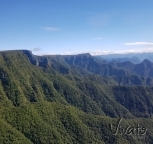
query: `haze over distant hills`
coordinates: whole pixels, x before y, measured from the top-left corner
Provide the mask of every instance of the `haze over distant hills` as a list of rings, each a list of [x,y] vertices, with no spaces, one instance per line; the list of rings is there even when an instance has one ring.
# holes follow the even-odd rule
[[[96,57],[110,61],[114,61],[115,60],[117,62],[122,62],[129,61],[133,63],[137,64],[141,62],[145,59],[147,59],[153,62],[153,53],[151,52],[145,53],[146,52],[142,53],[134,53],[120,54],[114,54],[100,55],[96,56]]]

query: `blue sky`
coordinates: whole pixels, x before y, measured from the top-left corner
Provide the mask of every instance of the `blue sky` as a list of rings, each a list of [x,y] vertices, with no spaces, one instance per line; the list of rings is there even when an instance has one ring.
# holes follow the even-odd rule
[[[38,55],[45,54],[69,54],[84,53],[89,52],[92,54],[123,53],[128,52],[153,52],[153,0],[0,0],[0,50],[6,50],[25,49],[32,50],[33,53]]]

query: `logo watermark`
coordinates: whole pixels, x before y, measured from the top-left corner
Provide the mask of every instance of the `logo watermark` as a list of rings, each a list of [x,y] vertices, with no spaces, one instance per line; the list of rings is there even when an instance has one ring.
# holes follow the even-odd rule
[[[113,135],[119,135],[126,136],[130,136],[134,139],[142,140],[146,140],[147,138],[146,134],[147,132],[147,128],[146,128],[139,123],[136,124],[136,126],[130,126],[132,125],[124,126],[122,123],[123,118],[120,118],[117,124],[113,126],[111,123],[110,127],[111,125],[111,131]]]

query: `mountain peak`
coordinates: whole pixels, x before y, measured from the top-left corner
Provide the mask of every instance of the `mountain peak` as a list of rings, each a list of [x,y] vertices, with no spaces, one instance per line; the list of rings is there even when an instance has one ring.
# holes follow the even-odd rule
[[[147,59],[144,59],[142,63],[153,63]]]

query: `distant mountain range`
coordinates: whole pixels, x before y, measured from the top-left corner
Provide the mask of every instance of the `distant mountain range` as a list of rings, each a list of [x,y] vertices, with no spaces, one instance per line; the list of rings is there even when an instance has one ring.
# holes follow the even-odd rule
[[[147,53],[143,52],[145,53],[135,53],[121,54],[115,54],[101,55],[95,57],[109,61],[111,61],[122,62],[129,61],[135,64],[137,64],[141,62],[145,59],[147,59],[151,61],[152,63],[153,61],[153,53]]]
[[[109,60],[110,59],[106,59],[109,63],[110,62],[122,63],[128,61],[132,63],[137,64],[142,62],[139,58],[135,57],[130,58],[124,57],[126,58],[113,58]],[[105,59],[104,59],[104,60],[105,60]]]

